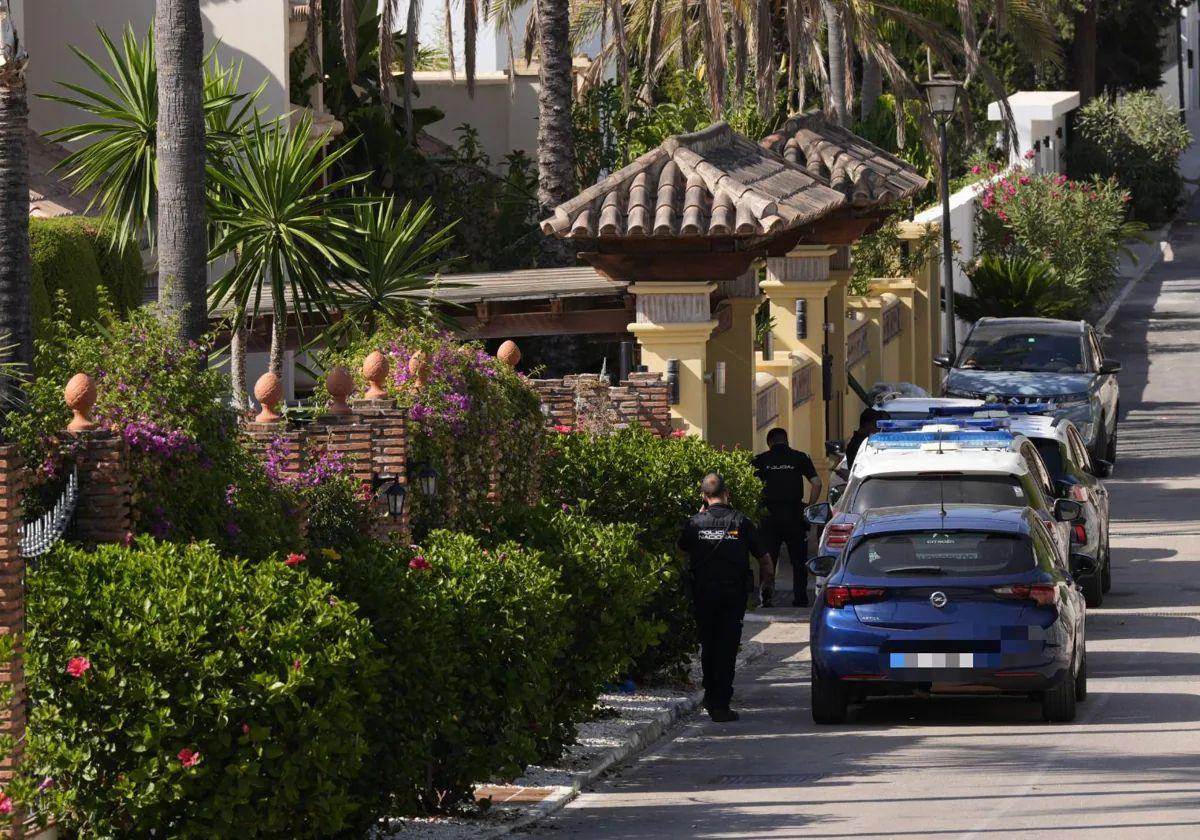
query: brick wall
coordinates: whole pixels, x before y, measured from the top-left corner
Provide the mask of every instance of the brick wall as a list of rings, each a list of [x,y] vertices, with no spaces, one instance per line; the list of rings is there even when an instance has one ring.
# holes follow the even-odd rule
[[[661,437],[671,433],[671,419],[668,385],[659,373],[635,373],[616,386],[607,385],[597,374],[570,375],[561,379],[529,380],[530,384],[539,396],[548,427],[563,425],[602,433],[639,424]]]

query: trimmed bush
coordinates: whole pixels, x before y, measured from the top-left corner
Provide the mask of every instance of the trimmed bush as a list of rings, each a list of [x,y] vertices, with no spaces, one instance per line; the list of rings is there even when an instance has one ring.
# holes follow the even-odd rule
[[[985,254],[969,271],[973,295],[955,294],[958,316],[973,323],[983,317],[1040,317],[1062,319],[1073,319],[1081,317],[1086,309],[1086,300],[1074,289],[1061,280],[1054,268],[1046,263],[1026,257],[998,257]]]
[[[139,541],[133,549],[106,545],[93,552],[60,546],[29,575],[27,665],[32,709],[26,762],[37,778],[53,777],[49,809],[65,827],[97,840],[151,836],[289,838],[329,837],[357,819],[363,793],[355,787],[371,741],[365,723],[379,706],[375,689],[381,667],[366,623],[324,583],[277,559],[255,565],[221,556],[213,547]]]
[[[699,509],[699,484],[705,473],[715,470],[723,475],[730,490],[732,504],[753,518],[757,516],[762,486],[752,469],[749,451],[719,451],[694,436],[662,439],[639,427],[635,427],[608,435],[592,435],[570,432],[551,434],[542,471],[543,498],[555,505],[588,502],[587,514],[606,523],[630,523],[638,527],[638,539],[646,550],[661,557],[656,596],[647,609],[647,618],[662,629],[659,642],[647,649],[634,665],[634,674],[644,677],[658,673],[677,678],[697,645],[686,589],[686,562],[674,548],[684,522]]]
[[[375,543],[341,555],[333,549],[315,553],[311,570],[331,582],[341,597],[355,601],[372,624],[385,664],[380,692],[384,700],[372,722],[373,744],[359,787],[376,795],[374,814],[446,810],[470,798],[474,783],[489,779],[515,776],[538,757],[538,746],[548,725],[552,690],[559,678],[554,669],[566,644],[563,594],[558,591],[558,575],[542,563],[538,553],[506,542],[487,549],[471,535],[438,531],[421,547],[386,547]]]
[[[1075,178],[1115,178],[1131,197],[1130,211],[1133,217],[1148,224],[1160,224],[1168,220],[1179,206],[1183,184],[1178,168],[1178,159],[1191,142],[1191,135],[1179,119],[1178,113],[1154,91],[1145,90],[1126,94],[1114,101],[1096,97],[1080,110],[1075,121],[1076,137],[1068,147],[1069,172]]]

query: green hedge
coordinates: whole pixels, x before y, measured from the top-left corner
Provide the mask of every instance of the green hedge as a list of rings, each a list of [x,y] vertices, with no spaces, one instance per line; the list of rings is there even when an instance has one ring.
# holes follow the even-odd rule
[[[29,574],[26,666],[32,707],[26,764],[36,778],[53,778],[46,805],[65,828],[99,840],[148,836],[290,838],[328,837],[358,820],[364,794],[356,786],[372,738],[365,725],[378,707],[377,684],[381,668],[367,624],[324,583],[276,558],[253,565],[226,557],[204,544],[179,545],[144,541],[129,549],[108,545],[91,552],[60,546]]]
[[[36,218],[30,219],[31,266],[35,333],[40,336],[43,325],[52,314],[52,303],[62,293],[71,312],[73,324],[81,324],[96,317],[99,311],[98,289],[104,288],[122,315],[141,304],[144,282],[144,271],[139,250],[132,245],[114,249],[107,233],[96,220],[84,217],[60,217],[51,219]]]
[[[634,665],[634,674],[644,677],[656,674],[679,676],[697,645],[686,590],[686,563],[675,550],[675,543],[684,522],[700,508],[699,485],[705,473],[715,470],[723,475],[730,490],[732,504],[754,518],[758,512],[762,487],[752,468],[748,450],[721,451],[695,437],[661,439],[638,426],[609,435],[598,436],[573,432],[553,433],[544,448],[546,454],[542,472],[542,494],[549,503],[570,506],[587,501],[589,515],[606,523],[632,523],[638,530],[638,540],[647,551],[660,556],[657,592],[647,611],[647,617],[663,630],[658,643],[647,649]]]

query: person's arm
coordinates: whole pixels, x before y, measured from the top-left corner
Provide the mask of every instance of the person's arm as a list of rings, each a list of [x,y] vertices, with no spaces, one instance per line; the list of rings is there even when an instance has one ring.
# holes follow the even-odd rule
[[[690,520],[684,525],[676,544],[678,549],[684,552],[688,552],[695,545],[696,537],[696,528]]]
[[[775,566],[773,558],[770,553],[766,551],[760,533],[754,523],[746,518],[741,525],[740,533],[747,542],[750,554],[758,560],[760,587],[770,590],[774,590],[775,578]]]
[[[814,504],[818,502],[823,488],[823,483],[816,470],[815,466],[812,461],[808,456],[804,456],[805,463],[802,466],[803,472],[809,483],[809,495],[808,504]]]

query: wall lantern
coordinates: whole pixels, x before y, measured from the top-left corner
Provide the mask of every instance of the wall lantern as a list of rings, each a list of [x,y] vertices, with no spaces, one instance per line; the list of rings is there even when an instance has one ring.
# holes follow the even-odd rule
[[[382,494],[387,504],[388,514],[393,518],[398,518],[403,515],[407,500],[408,488],[393,476],[378,476],[374,482],[376,491],[385,484],[387,488]]]
[[[719,395],[724,395],[726,391],[727,366],[725,361],[719,361],[715,363],[713,375],[713,384],[715,393]]]
[[[417,472],[417,479],[420,486],[423,496],[429,499],[435,499],[438,495],[439,490],[438,485],[439,472],[431,465],[427,463]]]
[[[799,339],[808,339],[807,314],[807,301],[803,297],[795,300],[796,336]]]
[[[669,402],[673,405],[678,405],[680,401],[680,363],[678,358],[669,358],[666,364],[666,376],[669,389]]]

